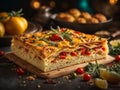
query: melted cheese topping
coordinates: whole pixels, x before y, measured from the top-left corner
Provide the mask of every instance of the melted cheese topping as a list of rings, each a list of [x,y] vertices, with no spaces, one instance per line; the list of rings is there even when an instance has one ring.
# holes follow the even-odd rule
[[[98,41],[97,42],[104,40],[106,40],[106,39],[98,37],[94,35],[85,34],[78,31],[75,31],[70,29],[64,28],[63,32],[62,29],[57,29],[53,31],[51,30],[42,32],[38,32],[33,34],[27,34],[21,35],[18,37],[16,38],[18,39],[25,43],[27,43],[34,46],[41,47],[48,46],[52,46],[60,48],[64,47],[68,47],[84,43],[89,43]]]

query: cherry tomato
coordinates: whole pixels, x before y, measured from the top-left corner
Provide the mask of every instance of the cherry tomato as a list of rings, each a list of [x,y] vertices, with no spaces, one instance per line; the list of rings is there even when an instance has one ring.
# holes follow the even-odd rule
[[[52,60],[54,61],[51,61],[51,63],[56,63],[56,60]]]
[[[0,51],[0,57],[4,55],[5,53],[2,51]]]
[[[59,59],[66,59],[66,56],[62,55],[61,56],[60,54]]]
[[[65,28],[61,28],[60,31],[63,32],[65,31]]]
[[[23,75],[24,74],[24,70],[20,67],[19,68],[18,67],[16,71],[18,75]]]
[[[66,56],[67,54],[67,52],[61,52],[60,55]]]
[[[120,62],[120,55],[117,55],[115,58],[116,63],[117,62]]]
[[[85,55],[90,55],[92,53],[89,51],[85,51]]]
[[[86,48],[80,48],[79,50],[81,53],[81,55],[84,55],[86,50]]]
[[[77,56],[77,52],[71,52],[70,55],[73,56]]]
[[[65,59],[67,55],[67,52],[61,52],[59,55],[59,59]]]
[[[84,73],[84,69],[82,68],[77,68],[76,72],[79,74],[83,74]]]
[[[61,39],[58,34],[53,34],[51,38],[52,41],[57,41],[61,40]]]
[[[107,49],[104,47],[102,47],[102,50],[105,51]]]
[[[89,81],[91,79],[91,75],[87,73],[85,73],[83,77],[85,81]]]
[[[78,31],[75,31],[75,35],[76,34],[80,35],[82,33]]]
[[[96,52],[98,50],[101,49],[101,46],[93,48]]]

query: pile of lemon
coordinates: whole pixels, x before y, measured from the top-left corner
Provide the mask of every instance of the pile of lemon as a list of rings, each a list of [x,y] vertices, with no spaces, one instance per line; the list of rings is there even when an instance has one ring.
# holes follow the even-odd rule
[[[96,78],[95,81],[95,85],[100,88],[103,89],[107,89],[108,87],[108,82],[114,84],[119,84],[120,82],[120,74],[116,72],[112,71],[110,71],[104,68],[101,68],[99,69],[100,75],[101,78]]]
[[[16,35],[24,33],[28,26],[28,22],[27,19],[26,19],[20,15],[24,15],[20,12],[22,12],[21,8],[19,11],[15,12],[16,11],[6,12],[0,12],[0,37],[3,37],[5,34],[10,35]]]

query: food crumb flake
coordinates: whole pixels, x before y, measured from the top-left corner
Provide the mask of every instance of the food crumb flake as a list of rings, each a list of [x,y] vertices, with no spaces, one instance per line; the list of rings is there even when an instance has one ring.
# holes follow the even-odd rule
[[[64,76],[63,78],[67,79],[68,80],[69,80],[69,76]]]
[[[39,84],[38,83],[37,88],[40,88],[42,86]]]
[[[47,79],[46,78],[45,83],[50,84],[56,84],[57,82],[55,80],[51,79]]]
[[[78,86],[78,88],[81,88],[81,86]]]
[[[26,79],[30,81],[34,81],[35,79],[35,77],[33,76],[27,76]]]

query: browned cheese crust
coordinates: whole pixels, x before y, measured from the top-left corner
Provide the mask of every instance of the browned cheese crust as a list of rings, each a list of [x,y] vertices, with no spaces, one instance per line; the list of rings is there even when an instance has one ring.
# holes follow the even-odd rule
[[[58,29],[53,29],[48,31],[33,33],[35,34],[25,34],[13,37],[12,41],[11,48],[14,54],[30,63],[31,64],[32,64],[44,72],[53,70],[80,63],[87,62],[88,62],[95,59],[95,58],[97,59],[106,58],[108,54],[108,50],[107,41],[105,38],[98,37],[94,35],[85,34],[78,31],[73,30],[66,28],[56,28]]]

